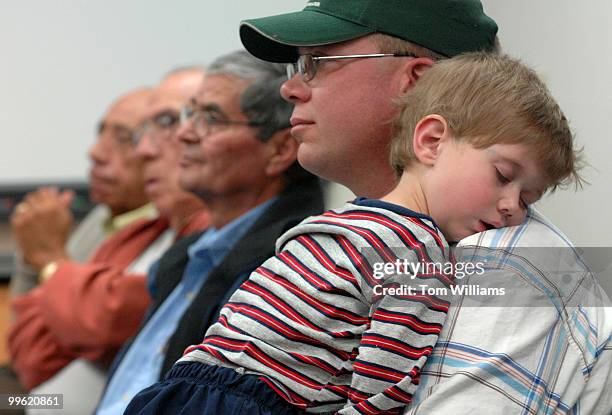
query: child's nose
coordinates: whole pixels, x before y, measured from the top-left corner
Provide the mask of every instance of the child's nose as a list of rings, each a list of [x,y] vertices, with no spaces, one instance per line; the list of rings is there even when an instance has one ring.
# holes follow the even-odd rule
[[[501,213],[505,226],[514,226],[518,225],[524,221],[526,217],[526,207],[522,206],[521,199],[520,189],[509,189],[500,199],[498,203],[498,211]]]

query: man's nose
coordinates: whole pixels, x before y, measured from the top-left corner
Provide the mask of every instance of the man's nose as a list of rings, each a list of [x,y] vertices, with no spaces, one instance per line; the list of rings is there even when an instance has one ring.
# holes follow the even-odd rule
[[[149,132],[145,132],[140,138],[136,147],[136,154],[145,159],[151,158],[156,156],[158,152],[157,146],[152,142],[153,140]]]
[[[197,135],[193,126],[193,122],[191,119],[180,124],[173,138],[179,141],[178,142],[185,144],[198,144],[202,139]]]
[[[283,83],[280,90],[281,96],[287,101],[294,104],[298,102],[304,102],[310,99],[310,89],[307,84],[307,83],[303,81],[300,74],[295,74],[294,76]]]
[[[92,161],[97,164],[102,164],[108,161],[109,155],[110,150],[108,140],[104,139],[103,135],[99,135],[96,140],[91,147],[89,151],[89,156]]]

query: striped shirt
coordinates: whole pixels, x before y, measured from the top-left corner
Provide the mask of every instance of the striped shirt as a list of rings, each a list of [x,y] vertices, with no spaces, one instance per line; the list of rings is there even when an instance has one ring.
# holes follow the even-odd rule
[[[450,263],[452,259],[448,245],[432,220],[428,217],[398,206],[375,200],[359,199],[339,209],[307,219],[277,240],[277,255],[260,266],[231,298],[221,311],[219,321],[209,328],[202,343],[189,348],[181,361],[194,361],[230,367],[246,373],[256,374],[289,403],[310,412],[373,413],[389,410],[398,413],[410,402],[419,382],[419,373],[436,343],[450,303],[443,291],[452,284],[452,277],[443,272],[430,271],[410,274],[409,270],[390,267],[381,276],[381,264]],[[421,295],[418,291],[403,293],[382,290],[421,284],[441,290],[438,296]]]
[[[595,414],[608,415],[612,413],[612,305],[592,273],[587,270],[567,237],[533,209],[522,226],[488,231],[468,238],[458,245],[465,247],[481,247],[466,250],[472,254],[482,254],[495,265],[479,282],[482,286],[503,285],[512,289],[510,297],[493,297],[486,303],[477,303],[465,296],[453,300],[439,340],[422,373],[420,386],[411,405],[405,413],[410,415],[453,414]],[[457,262],[463,259],[457,250]]]

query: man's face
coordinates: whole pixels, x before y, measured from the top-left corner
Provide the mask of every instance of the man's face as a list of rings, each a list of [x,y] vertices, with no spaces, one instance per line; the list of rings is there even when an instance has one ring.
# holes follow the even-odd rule
[[[299,141],[298,160],[302,166],[316,175],[342,184],[359,194],[363,181],[372,180],[373,175],[390,178],[394,176],[388,160],[388,147],[392,130],[391,121],[398,111],[393,99],[399,95],[400,71],[402,62],[410,58],[382,58],[378,59],[367,59],[319,61],[316,76],[311,80],[304,83],[298,74],[281,87],[281,95],[296,106],[291,119],[292,128],[291,133]],[[355,40],[331,45],[300,49],[300,54],[329,55],[367,54],[378,52],[378,47],[371,37],[364,37]],[[394,183],[387,183],[387,188],[380,191],[388,191]]]
[[[92,164],[90,172],[90,196],[93,201],[107,205],[114,215],[126,212],[141,206],[148,202],[144,190],[144,183],[142,173],[142,162],[131,142],[131,134],[143,119],[150,97],[150,91],[137,91],[122,98],[111,107],[101,123],[98,139],[91,148],[89,153]]]
[[[179,121],[181,107],[189,102],[190,98],[194,96],[203,78],[203,74],[199,70],[181,72],[169,76],[154,90],[152,100],[146,115],[147,127],[140,139],[137,147],[137,151],[144,161],[144,170],[145,190],[148,197],[155,205],[159,213],[164,216],[171,216],[181,211],[182,207],[189,201],[196,197],[192,194],[184,191],[179,184],[179,161],[181,146],[176,137]]]
[[[268,146],[256,137],[256,129],[247,125],[235,124],[231,125],[225,124],[210,125],[206,136],[200,136],[196,133],[192,120],[180,128],[178,136],[184,146],[180,163],[181,167],[180,182],[182,187],[199,194],[206,200],[213,198],[225,197],[245,193],[251,193],[266,180],[267,156],[269,152]],[[224,75],[206,76],[192,103],[192,107],[197,110],[205,110],[213,119],[221,121],[238,121],[245,122],[249,119],[240,110],[240,96],[250,82],[235,77]]]

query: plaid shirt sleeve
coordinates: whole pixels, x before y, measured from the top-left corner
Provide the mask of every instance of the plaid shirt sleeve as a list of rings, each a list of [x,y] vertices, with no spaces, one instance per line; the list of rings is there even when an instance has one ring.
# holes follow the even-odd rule
[[[496,263],[495,267],[487,268],[481,278],[470,282],[485,286],[506,286],[507,295],[484,299],[459,295],[454,299],[442,332],[432,355],[421,373],[421,384],[405,414],[415,415],[426,414],[611,414],[612,407],[612,304],[592,273],[575,263],[577,269],[569,273],[556,262],[542,259],[547,255],[558,257],[561,253],[572,255],[575,249],[567,237],[533,209],[522,226],[494,230],[471,236],[459,244],[460,248],[471,247],[470,253],[483,249],[489,259]]]

